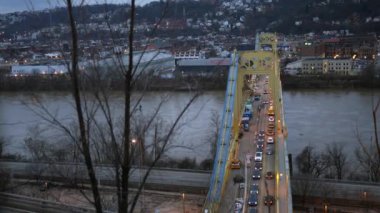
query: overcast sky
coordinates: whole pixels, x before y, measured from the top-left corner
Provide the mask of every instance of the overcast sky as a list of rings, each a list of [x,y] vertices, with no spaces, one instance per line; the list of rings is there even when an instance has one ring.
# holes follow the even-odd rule
[[[29,10],[40,10],[48,8],[53,8],[57,6],[64,6],[63,2],[66,2],[63,0],[0,0],[0,14],[8,13],[12,12]],[[112,3],[120,4],[121,3],[128,3],[131,1],[129,0],[83,0],[86,4],[93,4]],[[143,5],[150,2],[156,0],[136,0],[136,4],[141,5]],[[73,0],[74,3],[78,3],[82,1],[82,0]]]

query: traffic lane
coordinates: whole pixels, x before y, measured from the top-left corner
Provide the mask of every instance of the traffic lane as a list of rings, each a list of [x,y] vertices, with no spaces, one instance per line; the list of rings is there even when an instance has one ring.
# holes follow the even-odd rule
[[[248,172],[249,176],[249,187],[251,187],[253,183],[254,184],[258,184],[259,186],[258,207],[250,207],[247,209],[251,208],[255,208],[260,209],[262,204],[262,199],[261,194],[263,189],[262,188],[261,179],[259,180],[253,180],[252,177],[253,171],[256,164],[256,163],[253,159],[251,167]],[[261,111],[256,110],[257,112],[257,120],[256,131],[253,132],[253,137],[252,141],[253,141],[252,145],[253,149],[253,157],[256,152],[257,148],[257,135],[258,131],[262,129],[263,126],[262,121],[263,116],[263,112]],[[258,104],[259,106],[260,102],[257,102]]]
[[[255,163],[254,158],[256,151],[256,146],[257,144],[255,138],[256,138],[256,134],[258,130],[260,122],[260,116],[257,110],[256,111],[255,109],[256,119],[253,120],[253,124],[251,130],[250,128],[249,137],[249,143],[246,143],[247,146],[246,147],[248,151],[245,153],[252,155],[251,163],[249,167],[247,169],[247,174],[246,178],[247,182],[247,193],[245,201],[246,205],[245,204],[246,209],[252,208],[256,208],[248,206],[249,192],[251,186],[255,181],[252,180],[252,173]],[[254,102],[254,108],[256,109],[257,103],[258,102]]]
[[[261,197],[262,197],[262,203],[261,212],[272,212],[274,208],[274,205],[270,206],[266,206],[264,200],[266,195],[270,195],[274,196],[275,192],[275,181],[274,183],[275,173],[274,169],[275,165],[275,159],[273,154],[271,155],[267,155],[265,151],[267,147],[270,147],[275,153],[275,146],[272,144],[267,144],[267,140],[268,136],[266,136],[265,146],[264,150],[265,158],[265,169],[263,172],[264,181],[263,179],[265,190]],[[269,123],[267,113],[266,115],[267,110],[267,106],[266,103],[264,109],[263,107],[263,112],[262,116],[264,119],[263,118],[263,123],[262,125],[265,132]],[[273,179],[269,180],[265,178],[267,172],[272,172],[273,176],[274,175]],[[263,101],[270,101],[267,99],[263,99]]]
[[[234,206],[236,198],[244,198],[244,196],[243,195],[238,193],[239,184],[233,184],[233,177],[238,174],[242,175],[246,180],[244,169],[244,164],[239,170],[235,169],[233,170],[229,168],[231,172],[230,173],[225,191],[223,195],[221,204],[220,208],[220,212],[229,212],[233,211]],[[250,128],[248,132],[244,132],[242,137],[239,141],[239,152],[238,157],[239,155],[240,162],[245,162],[245,157],[247,154],[254,153],[254,150],[252,150],[252,145],[254,136],[253,136],[255,128],[255,124],[253,119],[253,121],[250,121]]]
[[[265,158],[264,156],[263,169],[261,172],[261,178],[259,182],[260,193],[259,196],[258,208],[259,212],[263,212],[264,207],[265,207],[264,203],[265,189],[266,191],[265,185],[265,181],[264,183],[265,178],[264,176],[266,168],[267,162],[266,163]],[[265,108],[260,111],[260,118],[259,131],[262,130],[266,131],[265,130],[266,120],[265,122],[266,116]],[[264,147],[265,145],[265,138],[264,140]]]
[[[274,196],[275,194],[275,179],[274,162],[275,162],[274,155],[266,155],[266,160],[268,163],[266,172],[272,172],[274,178],[270,179],[265,178],[266,195],[269,195]],[[274,207],[275,208],[274,204],[275,204],[274,202],[272,206],[265,206],[263,212],[273,212]],[[272,146],[271,144],[270,146]]]

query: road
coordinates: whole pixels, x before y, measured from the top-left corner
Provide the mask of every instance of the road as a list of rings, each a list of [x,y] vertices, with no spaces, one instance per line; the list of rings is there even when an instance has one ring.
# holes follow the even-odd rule
[[[318,196],[331,197],[352,200],[365,200],[373,202],[380,202],[380,184],[366,182],[350,181],[341,181],[325,179],[306,179],[294,177],[291,179],[292,189],[292,195],[302,196],[302,186],[307,184],[309,188],[307,196]],[[195,187],[204,190],[208,190],[211,172],[207,172],[183,170],[154,169],[151,176],[148,181],[152,180],[156,182],[162,181],[162,184],[168,185],[173,184],[181,188],[184,187]],[[47,166],[49,164],[42,164],[22,162],[6,162],[0,161],[0,168],[13,171],[13,175],[27,175],[31,176],[30,170],[37,167],[42,168]],[[103,169],[97,168],[105,172],[111,168],[106,167]],[[135,172],[137,176],[134,180],[138,180],[138,175],[139,171],[137,169]],[[67,168],[69,164],[61,164],[63,168]],[[236,193],[238,192],[236,184]],[[251,180],[249,177],[247,181]]]
[[[76,213],[91,212],[95,212],[95,210],[87,208],[77,207],[65,205],[61,203],[44,200],[18,195],[7,193],[0,193],[0,212],[4,213],[8,212],[12,212],[16,213],[18,212],[22,213],[31,212],[59,213],[70,212]]]
[[[70,164],[55,164],[53,165],[46,163],[11,162],[0,161],[0,168],[7,170],[11,173],[12,176],[32,176],[37,175],[62,178],[71,178],[75,177],[80,178],[87,179],[86,169],[84,165]],[[209,186],[210,176],[210,172],[204,172],[197,170],[186,170],[164,169],[153,169],[150,174],[147,180],[147,183],[165,186],[194,188],[205,191]],[[113,180],[114,174],[114,169],[110,166],[96,166],[96,173],[99,181],[109,181]],[[148,170],[135,168],[130,175],[131,182],[139,183],[141,177],[140,174],[144,174]]]
[[[267,135],[265,138],[264,146],[263,151],[264,149],[263,156],[263,169],[261,174],[261,178],[259,182],[260,189],[259,196],[259,200],[257,209],[259,213],[260,212],[266,213],[273,212],[274,206],[266,206],[264,203],[264,197],[268,195],[274,196],[275,190],[275,184],[274,179],[269,179],[265,178],[266,172],[275,172],[275,155],[267,155],[265,151],[267,147],[272,149],[276,155],[277,151],[274,145],[267,143]],[[261,104],[261,109],[258,116],[259,118],[258,131],[263,130],[261,131],[266,131],[268,123],[268,118],[267,114],[268,104]],[[265,78],[266,77],[262,76],[258,84],[258,92],[262,94],[260,102],[262,103],[266,101],[269,102],[270,100],[270,94],[264,94],[264,91],[269,91],[268,84],[265,83]],[[253,182],[252,175],[252,169],[251,174],[248,178]]]
[[[239,158],[242,163],[242,168],[238,170],[237,169],[231,170],[231,171],[226,184],[220,207],[219,212],[233,212],[236,199],[243,199],[245,204],[243,208],[243,212],[248,212],[252,208],[257,208],[261,212],[273,212],[273,207],[264,206],[264,197],[267,195],[274,195],[275,185],[274,179],[270,180],[265,179],[265,174],[269,171],[274,172],[274,155],[266,155],[265,150],[267,146],[272,148],[274,151],[274,145],[267,145],[264,141],[263,164],[263,169],[261,173],[261,180],[253,180],[252,177],[253,169],[255,165],[254,158],[257,147],[256,135],[261,130],[266,130],[268,121],[266,113],[267,111],[267,106],[261,102],[265,101],[269,101],[269,95],[262,95],[260,101],[253,101],[253,118],[250,123],[250,128],[248,132],[244,132],[243,136],[239,141]],[[259,184],[259,188],[258,207],[252,207],[248,206],[249,192],[252,184]],[[265,82],[265,77],[261,76],[260,80],[256,84],[257,88],[256,93],[264,94],[264,90],[268,90],[268,86]],[[240,175],[244,177],[244,189],[241,189],[239,184],[234,184],[233,179],[236,175]],[[249,155],[252,159],[247,159]]]

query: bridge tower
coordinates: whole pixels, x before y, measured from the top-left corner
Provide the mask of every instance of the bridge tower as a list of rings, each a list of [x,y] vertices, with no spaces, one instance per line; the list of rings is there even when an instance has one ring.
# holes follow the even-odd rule
[[[240,128],[240,121],[244,108],[244,103],[248,96],[243,92],[244,82],[245,75],[265,75],[269,76],[269,85],[271,89],[273,104],[275,110],[276,120],[275,124],[277,132],[276,136],[281,135],[286,135],[286,128],[284,119],[281,82],[280,80],[279,61],[277,53],[277,38],[275,34],[267,33],[260,33],[256,38],[256,50],[252,51],[247,51],[235,52],[232,58],[228,79],[221,125],[218,138],[217,151],[214,163],[213,172],[211,177],[209,190],[205,204],[204,209],[211,213],[217,212],[221,201],[221,198],[224,193],[225,184],[230,170],[229,166],[235,152],[238,149],[239,143],[238,137]],[[276,179],[276,190],[278,190],[279,180],[279,176]],[[276,173],[278,173],[278,163],[276,163]],[[276,153],[276,162],[279,160]]]

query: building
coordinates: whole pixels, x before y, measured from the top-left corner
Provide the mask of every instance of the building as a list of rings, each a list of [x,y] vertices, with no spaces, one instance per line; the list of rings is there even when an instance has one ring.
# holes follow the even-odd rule
[[[302,60],[302,67],[301,74],[310,74],[315,75],[320,74],[324,74],[323,69],[323,59],[313,58],[309,58],[311,59],[306,59]]]
[[[301,60],[302,65],[301,66],[301,71],[297,74],[308,75],[321,75],[325,74],[346,75],[357,75],[369,64],[364,60],[355,60],[351,58],[341,59],[332,59],[314,58],[305,59]],[[291,66],[289,66],[290,71]],[[296,72],[292,72],[292,74],[294,73]],[[295,65],[292,66],[296,67]],[[295,63],[297,62],[292,62]]]
[[[366,35],[364,36],[350,36],[340,37],[336,39],[323,41],[324,49],[326,58],[332,58],[336,57],[345,58],[349,58],[354,57],[360,59],[373,59],[377,53],[377,40],[375,35]]]
[[[168,73],[172,72],[175,68],[175,61],[173,56],[170,52],[162,50],[150,50],[148,51],[138,51],[134,52],[133,56],[133,60],[134,70],[136,74],[147,73],[153,72],[154,75],[160,75],[160,73]],[[85,69],[90,70],[94,67],[97,67],[102,70],[112,72],[116,70],[119,70],[121,66],[127,67],[129,63],[129,54],[123,54],[119,57],[113,54],[111,56],[103,59],[97,60],[90,60],[80,63],[79,66],[81,69]]]
[[[174,57],[176,60],[185,59],[204,59],[206,57],[205,52],[206,51],[196,51],[194,48],[193,50],[185,51],[179,51],[174,53]]]
[[[319,42],[310,42],[309,41],[302,43],[297,49],[297,51],[299,55],[301,58],[314,57],[325,57],[324,48],[323,44]]]
[[[41,75],[54,75],[65,74],[69,71],[68,70],[66,65],[12,65],[10,75],[15,77],[22,76]]]
[[[296,60],[298,61],[291,62],[286,65],[284,71],[285,74],[290,75],[297,75],[301,73],[302,71],[302,60]]]
[[[202,77],[211,77],[215,76],[222,77],[227,75],[229,68],[231,64],[231,60],[228,58],[211,58],[207,59],[203,59],[183,60],[178,60],[177,63],[176,70],[176,74],[183,77],[193,76]]]
[[[334,38],[317,40],[312,42],[306,41],[300,45],[297,49],[299,56],[303,58],[312,57],[335,58],[342,58],[373,59],[377,53],[377,40],[375,35],[365,35],[363,36],[349,36]]]

